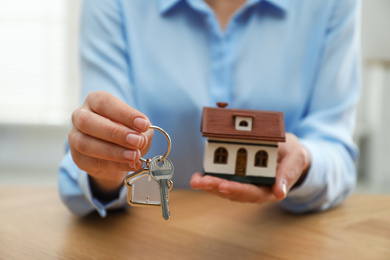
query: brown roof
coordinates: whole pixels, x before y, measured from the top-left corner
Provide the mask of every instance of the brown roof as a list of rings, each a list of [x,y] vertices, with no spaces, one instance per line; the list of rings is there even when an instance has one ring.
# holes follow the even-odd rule
[[[201,129],[203,136],[209,137],[241,139],[267,141],[285,142],[285,132],[284,117],[282,112],[265,111],[255,110],[235,109],[216,107],[203,107],[203,113]],[[253,117],[252,126],[252,131],[241,131],[235,129],[235,116]]]

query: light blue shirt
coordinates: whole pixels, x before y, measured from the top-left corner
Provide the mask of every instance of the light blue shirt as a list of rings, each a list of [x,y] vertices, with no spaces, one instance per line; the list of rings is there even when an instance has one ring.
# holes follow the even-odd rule
[[[213,12],[207,4],[200,0],[85,0],[82,11],[81,34],[82,100],[92,91],[101,90],[109,92],[147,115],[153,124],[162,127],[171,135],[173,146],[169,157],[175,165],[174,188],[188,188],[191,175],[196,172],[202,172],[204,140],[200,131],[202,106],[215,106],[217,101],[228,102],[230,108],[238,108],[283,111],[285,118],[286,131],[294,133],[311,153],[312,163],[307,177],[302,185],[292,190],[280,205],[293,212],[300,212],[326,209],[341,203],[353,190],[356,178],[354,164],[358,151],[352,139],[356,106],[360,92],[359,43],[360,3],[354,0],[249,0],[231,19],[225,31],[222,31]],[[73,213],[83,215],[96,209],[104,217],[108,209],[126,206],[126,187],[122,190],[118,199],[107,203],[100,202],[91,195],[87,174],[76,167],[68,150],[60,166],[59,175],[59,189],[63,200]],[[157,135],[146,158],[165,153],[166,141]]]

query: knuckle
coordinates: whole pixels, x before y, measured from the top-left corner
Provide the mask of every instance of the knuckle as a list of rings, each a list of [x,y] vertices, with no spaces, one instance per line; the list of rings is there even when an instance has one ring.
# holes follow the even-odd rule
[[[79,138],[79,131],[73,127],[68,134],[68,142],[71,150],[74,151],[74,150],[78,151],[77,147],[77,143]]]
[[[97,158],[96,159],[96,163],[95,161],[96,165],[95,164],[96,168],[101,169],[106,169],[107,165],[107,161],[103,159]]]
[[[121,121],[125,122],[130,121],[132,121],[132,117],[133,119],[135,115],[134,114],[127,106],[123,106],[123,107],[118,108],[117,114]]]
[[[108,100],[107,98],[103,96],[99,96],[98,100],[97,98],[96,108],[98,112],[104,111],[107,107]]]
[[[78,111],[78,109],[74,111],[73,111],[71,115],[71,119],[74,126],[76,123]]]
[[[102,92],[100,91],[92,91],[94,92],[90,92],[87,96],[86,99],[86,103],[91,103],[89,102],[94,101],[98,99],[99,99],[100,96],[102,96]]]
[[[84,154],[88,151],[88,142],[81,136],[83,135],[76,135],[75,137],[74,135],[73,142],[74,148],[81,153]]]
[[[75,127],[71,127],[73,128],[69,131],[68,136],[68,142],[71,143],[72,143],[72,142],[74,138],[75,133],[76,135],[77,129],[76,131]]]
[[[77,166],[80,166],[81,162],[80,164],[80,157],[78,153],[79,152],[76,152],[74,148],[72,147],[74,146],[70,146],[70,150],[72,158],[74,162]]]
[[[80,120],[80,118],[82,114],[82,110],[83,109],[79,108],[74,111],[73,112],[71,116],[72,120],[72,122],[74,125],[78,125],[78,124]]]
[[[90,124],[90,118],[87,112],[84,110],[81,109],[74,113],[74,123],[78,128],[82,130],[85,129],[88,124]]]
[[[113,124],[113,125],[109,127],[108,132],[108,134],[113,140],[118,139],[118,136],[121,136],[122,129],[119,125],[115,124]]]
[[[77,127],[77,128],[81,128],[79,127],[85,125],[90,122],[90,116],[87,110],[81,107],[72,112],[71,117],[73,125]]]
[[[113,160],[118,161],[118,157],[119,158],[118,154],[115,150],[111,149],[106,149],[105,151],[105,155],[103,156],[107,159],[105,160],[115,161]]]
[[[77,166],[78,168],[82,170],[87,171],[89,170],[88,165],[89,167],[88,158],[79,153],[78,151],[72,148],[71,149],[71,154],[73,161]]]
[[[109,102],[109,96],[100,91],[94,91],[96,92],[92,92],[87,96],[86,101],[88,104],[92,105],[93,110],[100,114],[100,113],[106,109]]]
[[[118,112],[119,117],[124,120],[126,120],[130,118],[131,114],[131,113],[127,107],[121,107]]]

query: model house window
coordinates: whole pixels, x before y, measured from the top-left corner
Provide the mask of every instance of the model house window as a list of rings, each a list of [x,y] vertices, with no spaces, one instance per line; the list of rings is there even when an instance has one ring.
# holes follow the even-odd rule
[[[255,166],[258,167],[267,167],[268,159],[268,153],[266,151],[262,150],[260,151],[258,151],[255,156]]]
[[[239,126],[243,127],[247,127],[248,126],[248,122],[244,120],[242,120],[239,124]]]
[[[214,154],[214,163],[219,164],[227,164],[228,157],[228,153],[226,149],[222,147],[221,147],[217,149]]]
[[[252,125],[253,117],[247,116],[235,116],[235,129],[241,131],[252,131]]]

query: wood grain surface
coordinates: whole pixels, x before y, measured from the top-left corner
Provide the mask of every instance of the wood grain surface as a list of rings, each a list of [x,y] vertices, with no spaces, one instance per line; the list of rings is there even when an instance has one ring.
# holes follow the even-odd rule
[[[104,219],[95,214],[84,217],[78,217],[71,214],[60,201],[57,189],[44,187],[40,188],[0,187],[0,259],[203,259],[361,259],[390,259],[390,196],[382,195],[354,195],[340,206],[327,212],[299,215],[287,213],[274,204],[259,205],[231,202],[204,193],[186,190],[173,190],[170,195],[171,218],[167,221],[162,218],[160,207],[148,208],[142,207],[112,212]]]

